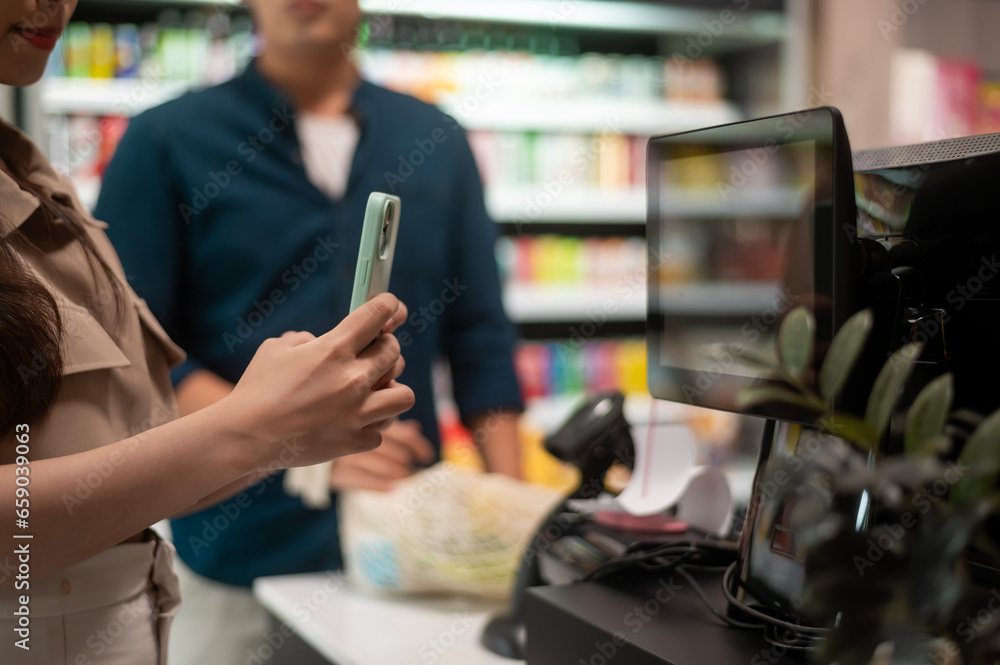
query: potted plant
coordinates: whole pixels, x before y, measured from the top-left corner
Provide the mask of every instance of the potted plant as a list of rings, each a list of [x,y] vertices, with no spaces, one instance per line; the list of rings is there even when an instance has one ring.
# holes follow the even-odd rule
[[[891,419],[922,348],[916,344],[905,345],[890,356],[874,382],[863,418],[835,411],[834,405],[864,347],[872,327],[872,313],[863,311],[847,321],[832,341],[816,380],[809,376],[813,353],[815,323],[810,311],[801,308],[790,312],[779,329],[775,360],[748,353],[743,360],[784,383],[784,388],[750,388],[740,395],[744,406],[779,400],[813,412],[817,430],[828,434],[819,452],[804,462],[771,466],[792,478],[781,487],[784,496],[811,486],[813,500],[800,502],[796,510],[796,532],[807,550],[804,612],[819,625],[832,627],[818,652],[822,662],[844,665],[975,665],[1000,662],[1000,590],[971,584],[966,554],[970,547],[1000,559],[1000,533],[988,526],[1000,506],[997,480],[1000,475],[1000,410],[985,418],[966,413],[951,413],[954,381],[947,373],[924,386],[905,414],[904,453],[879,457],[878,444]],[[869,518],[864,529],[838,509],[837,495],[865,496]]]

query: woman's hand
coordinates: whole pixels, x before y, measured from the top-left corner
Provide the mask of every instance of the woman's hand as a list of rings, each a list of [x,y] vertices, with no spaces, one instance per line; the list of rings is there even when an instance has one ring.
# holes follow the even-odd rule
[[[390,333],[405,320],[406,310],[393,295],[381,294],[350,314],[334,329],[320,337],[304,332],[287,333],[280,338],[267,339],[260,347],[232,393],[217,404],[222,417],[231,418],[235,428],[248,434],[259,443],[253,453],[258,467],[270,466],[283,450],[293,450],[291,460],[287,454],[281,458],[281,466],[305,466],[355,452],[370,450],[378,446],[382,438],[378,429],[414,405],[412,390],[394,381],[404,368],[398,340]]]

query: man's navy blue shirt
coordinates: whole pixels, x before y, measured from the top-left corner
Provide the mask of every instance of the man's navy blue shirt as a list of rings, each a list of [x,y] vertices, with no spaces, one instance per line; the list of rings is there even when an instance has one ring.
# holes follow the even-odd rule
[[[465,135],[454,121],[434,107],[363,81],[354,94],[352,107],[361,129],[344,198],[333,201],[311,183],[304,168],[291,103],[251,67],[227,83],[180,98],[134,117],[106,173],[95,216],[110,223],[109,233],[135,291],[145,298],[168,332],[190,355],[172,374],[175,384],[199,367],[236,383],[262,340],[290,330],[305,330],[318,335],[332,329],[348,312],[365,205],[372,190],[400,195],[402,210],[390,290],[410,307],[409,321],[397,332],[407,364],[400,380],[415,390],[416,406],[402,417],[418,419],[427,438],[439,445],[432,393],[431,364],[444,355],[450,363],[457,405],[464,419],[494,409],[522,408],[512,362],[514,331],[503,313],[494,250],[496,231],[485,210],[479,174]],[[196,572],[218,581],[247,587],[256,576],[341,568],[336,509],[312,510],[283,492],[280,473],[213,508],[171,522],[178,554]]]

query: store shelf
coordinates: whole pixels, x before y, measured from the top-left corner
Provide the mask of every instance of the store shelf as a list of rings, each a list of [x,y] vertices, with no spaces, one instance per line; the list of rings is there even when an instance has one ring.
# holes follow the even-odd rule
[[[504,290],[504,306],[509,317],[518,323],[572,321],[591,322],[644,320],[646,311],[646,292],[644,283],[627,284],[623,282],[617,289],[614,285],[605,287],[591,287],[586,285],[570,286],[554,286],[534,284],[508,284]]]
[[[425,18],[509,23],[611,31],[686,35],[707,30],[707,24],[720,23],[721,9],[704,9],[635,2],[614,2],[603,0],[485,0],[414,0],[402,3],[397,0],[361,0],[361,7],[365,13],[420,16]],[[730,11],[730,17],[718,39],[769,42],[785,38],[787,27],[784,18],[780,12],[754,11],[743,14],[734,3]]]
[[[488,189],[486,196],[487,208],[492,218],[499,222],[510,222],[526,226],[532,223],[601,223],[644,224],[646,220],[646,195],[644,189],[609,190],[591,189],[566,189],[553,196],[543,183],[538,185],[514,188],[508,187],[495,187]]]
[[[775,309],[776,294],[783,287],[778,283],[719,282],[707,284],[660,285],[660,300],[661,312],[669,316],[711,316],[715,315],[736,316],[750,316]]]
[[[188,82],[147,79],[103,79],[47,77],[41,81],[40,100],[42,111],[52,114],[78,114],[134,116],[149,108],[162,104],[181,95],[194,85]]]
[[[495,221],[516,223],[527,226],[533,223],[598,223],[645,224],[647,219],[647,201],[645,188],[611,190],[574,188],[560,189],[547,189],[545,183],[530,186],[516,187],[494,187],[488,190],[486,197],[488,210]],[[668,191],[663,194],[661,214],[689,218],[707,218],[731,216],[735,211],[744,216],[758,216],[776,219],[796,219],[802,216],[809,202],[810,193],[803,189],[774,188],[765,190],[756,189],[736,190],[727,194],[724,201],[716,189],[699,192]]]
[[[503,99],[482,101],[467,97],[442,98],[440,106],[468,130],[523,131],[651,136],[737,121],[743,118],[734,105],[728,102],[670,102],[652,99],[647,100],[591,98],[547,100]]]
[[[630,2],[615,2],[600,0],[471,0],[359,0],[364,13],[422,17],[426,18],[536,25],[629,32],[685,35],[709,30],[707,25],[723,24],[724,31],[717,37],[710,32],[714,41],[736,40],[766,43],[783,39],[788,32],[786,22],[780,12],[754,10],[746,13],[739,11],[739,3],[734,3],[730,10],[732,19],[722,24],[721,9],[703,9]],[[198,6],[240,5],[242,0],[171,0],[170,4]],[[147,0],[117,0],[122,4],[152,4]]]
[[[443,100],[442,108],[457,118],[467,130],[559,132],[564,133],[607,133],[646,136],[738,120],[740,115],[733,105],[726,103],[674,103],[651,100],[645,102],[600,99],[588,100],[504,100],[484,103],[473,109],[464,107],[465,100]],[[41,104],[46,113],[72,113],[106,115],[133,115],[179,96],[196,85],[190,82],[147,79],[101,79],[46,77],[41,86]]]

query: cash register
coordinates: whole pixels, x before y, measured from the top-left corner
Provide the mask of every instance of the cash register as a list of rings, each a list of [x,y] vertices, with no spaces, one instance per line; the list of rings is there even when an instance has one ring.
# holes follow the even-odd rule
[[[903,408],[924,383],[949,370],[955,376],[956,407],[988,412],[1000,406],[992,378],[1000,374],[1000,354],[992,350],[1000,336],[1000,280],[996,280],[1000,235],[991,194],[1000,160],[1000,134],[852,153],[840,112],[828,107],[652,138],[648,147],[647,180],[648,315],[647,320],[648,387],[653,397],[763,419],[764,427],[753,493],[740,531],[727,538],[693,532],[657,536],[602,526],[564,504],[548,519],[562,522],[526,554],[512,607],[488,626],[482,642],[493,651],[537,665],[609,663],[695,665],[800,662],[824,632],[799,615],[805,567],[793,528],[762,491],[770,461],[793,447],[810,429],[810,418],[786,405],[767,403],[744,409],[736,398],[743,389],[770,385],[773,381],[739,359],[743,354],[769,352],[782,319],[792,307],[809,307],[816,320],[815,370],[819,369],[829,342],[851,314],[870,308],[875,318],[873,333],[838,410],[859,413],[885,356],[908,341],[922,341],[926,349],[901,403]],[[601,477],[611,457],[630,449],[619,401],[600,395],[585,405],[569,425],[578,447],[563,447],[563,458],[589,464],[583,476]],[[884,453],[897,451],[901,437],[892,424],[881,440]],[[595,426],[599,455],[585,445],[588,426]],[[857,502],[858,528],[864,529],[866,505]]]

